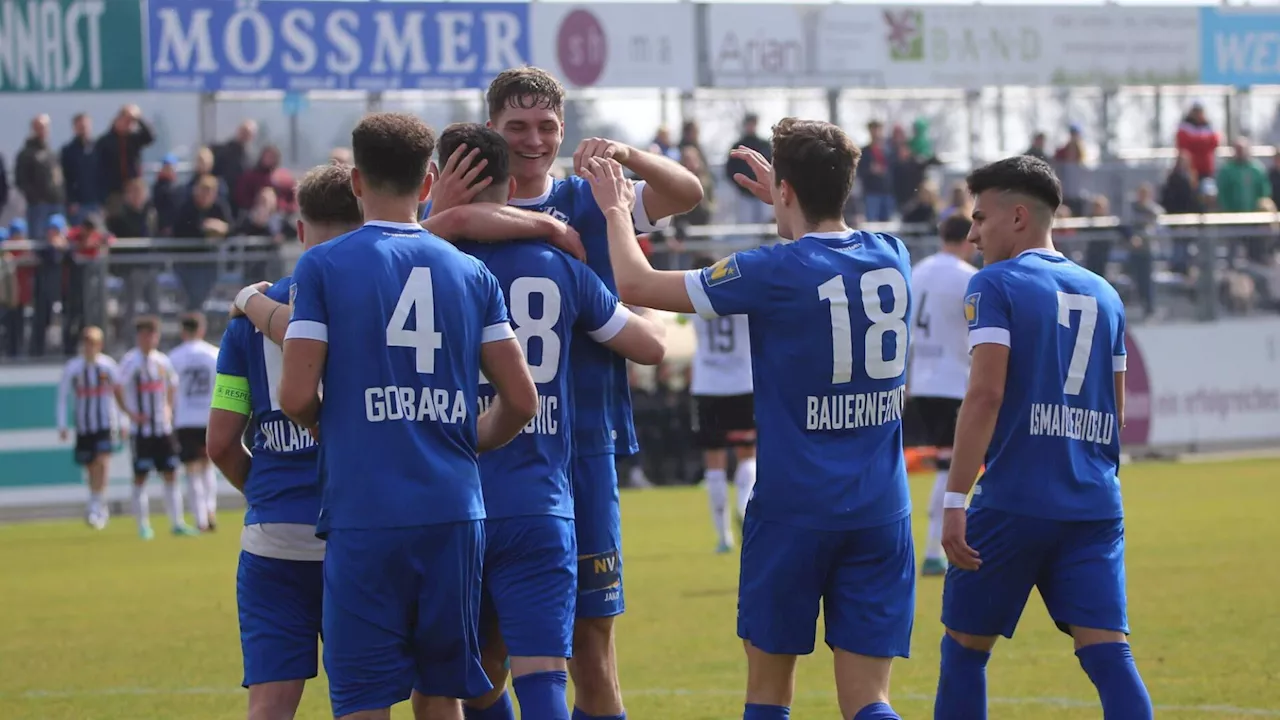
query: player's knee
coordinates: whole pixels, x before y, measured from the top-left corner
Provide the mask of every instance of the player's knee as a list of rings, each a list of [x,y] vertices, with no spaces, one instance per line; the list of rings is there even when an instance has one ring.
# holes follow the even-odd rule
[[[1108,643],[1128,643],[1128,638],[1123,632],[1082,627],[1072,625],[1069,629],[1074,642],[1074,649],[1076,650],[1093,645]]]
[[[839,702],[842,712],[846,716],[852,716],[862,708],[879,703],[888,703],[892,659],[866,656],[835,649],[834,654],[835,675]]]
[[[305,681],[272,682],[254,685],[249,688],[248,720],[290,720],[294,718],[303,693]]]
[[[490,676],[490,681],[495,687],[489,692],[479,697],[464,700],[462,703],[473,711],[482,711],[488,709],[498,702],[506,691],[505,684],[505,673],[501,685]]]
[[[997,636],[981,636],[958,632],[948,628],[946,632],[956,643],[967,649],[979,652],[991,653],[997,640]]]
[[[422,695],[415,690],[410,698],[415,720],[459,720],[463,717],[460,699]],[[387,714],[379,717],[390,718],[388,709]]]
[[[567,659],[558,657],[511,657],[511,675],[516,678],[532,674],[548,672],[564,672],[567,668]]]

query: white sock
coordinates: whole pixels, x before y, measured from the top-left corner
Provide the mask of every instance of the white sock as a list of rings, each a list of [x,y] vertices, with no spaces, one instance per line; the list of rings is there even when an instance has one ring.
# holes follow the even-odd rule
[[[753,457],[740,460],[735,471],[734,481],[736,489],[737,510],[739,519],[744,519],[748,503],[752,495],[756,479],[756,459]]]
[[[705,476],[705,480],[710,502],[710,507],[714,526],[718,538],[726,545],[732,544],[733,540],[728,521],[728,484],[725,471],[721,469],[717,470],[708,469]]]
[[[182,494],[176,481],[171,483],[164,483],[163,495],[165,508],[172,528],[180,527],[184,525],[183,506]]]
[[[217,511],[218,478],[215,469],[211,462],[205,469],[204,473],[205,491],[205,496],[207,511],[207,518],[212,521]]]
[[[149,500],[146,485],[134,485],[132,493],[132,502],[133,510],[139,529],[147,528],[150,526],[149,519]]]
[[[90,513],[98,516],[102,516],[106,515],[107,509],[105,504],[104,493],[97,491],[90,491],[89,509]]]
[[[943,555],[941,543],[943,518],[944,513],[943,501],[947,485],[949,471],[944,469],[937,472],[937,476],[930,500],[929,511],[928,537],[926,547],[926,559],[941,559]]]
[[[188,471],[184,474],[190,493],[190,504],[197,527],[202,530],[208,529],[208,506],[206,498],[206,485],[203,475],[196,475]]]

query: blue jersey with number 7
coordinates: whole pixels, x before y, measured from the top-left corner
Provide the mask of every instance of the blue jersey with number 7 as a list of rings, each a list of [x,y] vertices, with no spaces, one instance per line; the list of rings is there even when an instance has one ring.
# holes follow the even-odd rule
[[[1080,521],[1115,519],[1123,516],[1118,474],[1120,448],[1114,373],[1126,370],[1124,307],[1116,291],[1106,280],[1050,250],[1032,250],[982,269],[970,281],[965,302],[970,349],[989,342],[1010,347],[1004,397],[986,459],[986,470],[975,490],[972,506],[1055,520]]]
[[[885,234],[846,231],[806,235],[796,241],[734,254],[709,267],[686,274],[686,287],[695,308],[705,318],[745,313],[749,319],[758,442],[757,481],[749,510],[764,519],[806,528],[834,530],[868,528],[896,522],[911,513],[902,443],[902,422],[911,299],[909,254],[899,239]]]
[[[482,344],[514,337],[499,283],[482,263],[412,223],[370,222],[360,229],[304,252],[293,274],[293,315],[286,338],[312,339],[328,343],[320,423],[326,466],[319,529],[374,529],[420,526],[485,518],[476,451],[476,408]]]

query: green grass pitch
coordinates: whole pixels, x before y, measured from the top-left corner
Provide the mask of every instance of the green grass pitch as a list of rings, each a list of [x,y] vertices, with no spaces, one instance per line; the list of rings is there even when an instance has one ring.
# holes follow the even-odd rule
[[[227,512],[216,536],[173,538],[162,532],[148,545],[136,539],[131,518],[116,516],[107,530],[97,534],[76,521],[0,526],[0,718],[7,720],[232,720],[245,717],[234,593],[239,517]],[[1128,514],[1128,580],[1134,651],[1161,718],[1280,718],[1280,566],[1271,560],[1280,540],[1280,461],[1243,461],[1212,464],[1146,464],[1127,467],[1123,474]],[[627,614],[620,620],[618,641],[622,684],[633,720],[727,720],[740,717],[745,666],[735,627],[737,556],[715,556],[704,492],[699,488],[624,493]],[[1016,638],[999,644],[988,673],[993,719],[1069,720],[1100,717],[1094,692],[1072,655],[1070,640],[1053,629],[1034,593]],[[940,579],[920,580],[912,659],[895,664],[893,704],[905,718],[930,718],[938,664]],[[837,718],[828,652],[822,645],[799,665],[794,717]],[[309,686],[299,718],[327,718],[327,693],[323,677]],[[932,476],[913,477],[917,548],[925,532],[924,507]],[[405,705],[393,717],[410,718]]]

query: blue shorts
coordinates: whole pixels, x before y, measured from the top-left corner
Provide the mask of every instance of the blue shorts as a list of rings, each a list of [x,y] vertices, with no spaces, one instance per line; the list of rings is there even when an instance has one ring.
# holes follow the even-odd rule
[[[832,648],[870,657],[908,657],[914,617],[915,563],[910,516],[884,526],[851,530],[820,530],[797,527],[759,518],[749,507],[743,528],[738,611],[738,635],[767,654],[806,655],[813,652],[820,604],[825,613],[825,643]]]
[[[492,690],[480,663],[478,631],[484,539],[483,520],[414,527],[364,530],[330,529],[324,565],[323,654],[334,716],[339,717],[361,711],[387,708],[409,698],[412,689],[429,696],[473,698]]]
[[[622,614],[625,610],[623,586],[621,543],[621,522],[617,474],[614,454],[574,456],[572,471],[578,555],[578,591],[576,616],[588,618],[609,617]]]
[[[244,671],[242,686],[247,687],[265,683],[309,679],[317,676],[319,661],[319,643],[321,632],[323,588],[323,563],[318,561],[298,561],[269,558],[242,551],[239,559],[236,588]]]
[[[549,516],[528,516],[486,520],[486,546],[484,564],[484,615],[495,615],[509,655],[519,657],[571,657],[578,567],[574,520]]]
[[[1054,521],[985,508],[969,509],[967,513],[966,542],[979,553],[982,564],[979,570],[971,572],[951,567],[946,574],[943,598],[942,623],[951,630],[972,635],[1012,637],[1033,585],[1038,589],[1053,620],[1064,633],[1074,626],[1128,633],[1124,560],[1124,528],[1122,519],[1097,521]]]

